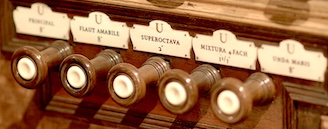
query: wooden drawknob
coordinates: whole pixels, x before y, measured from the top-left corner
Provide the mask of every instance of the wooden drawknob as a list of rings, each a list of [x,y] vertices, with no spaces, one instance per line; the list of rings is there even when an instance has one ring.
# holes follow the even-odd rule
[[[207,64],[203,64],[205,65],[201,65],[192,71],[191,74],[179,69],[174,69],[170,70],[163,75],[158,82],[158,88],[159,88],[158,92],[160,100],[163,106],[168,110],[173,113],[178,114],[182,114],[190,110],[195,105],[198,100],[199,95],[204,95],[208,93],[212,85],[216,83],[220,79],[220,75],[218,70],[212,66]]]
[[[48,74],[48,69],[53,67],[56,66],[60,65],[61,61],[67,56],[73,53],[73,49],[72,48],[68,43],[64,41],[59,40],[54,42],[49,46],[49,47],[41,51],[40,51],[33,47],[29,46],[24,46],[18,49],[13,53],[11,61],[11,67],[12,73],[16,81],[22,86],[26,88],[33,89],[43,84]]]
[[[244,83],[237,79],[229,77],[228,78],[224,78],[220,80],[215,84],[211,90],[211,106],[212,110],[216,117],[223,121],[227,123],[236,123],[247,117],[250,113],[254,104],[261,104],[270,100],[272,100],[275,94],[275,86],[273,82],[270,77],[263,73],[258,72],[250,75]]]
[[[146,86],[155,83],[166,71],[170,69],[169,65],[166,61],[159,57],[152,57],[147,60],[147,61],[143,63],[142,67],[138,69],[134,66],[130,64],[126,63],[121,63],[113,67],[110,71],[108,75],[108,84],[109,92],[114,101],[115,101],[119,104],[124,106],[128,106],[134,104],[138,102],[145,96],[146,92]]]
[[[94,88],[98,78],[102,77],[106,78],[108,71],[115,65],[119,63],[124,62],[123,61],[120,55],[114,51],[110,49],[106,49],[97,54],[96,57],[90,60],[86,57],[82,55],[78,54],[73,54],[64,59],[61,65],[60,72],[61,81],[65,90],[71,95],[75,97],[83,97],[87,95],[92,92]]]

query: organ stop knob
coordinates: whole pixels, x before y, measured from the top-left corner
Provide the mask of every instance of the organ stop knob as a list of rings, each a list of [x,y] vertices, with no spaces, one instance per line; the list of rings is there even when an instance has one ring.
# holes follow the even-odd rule
[[[24,46],[18,49],[13,53],[11,61],[11,67],[12,73],[16,81],[22,86],[26,88],[33,89],[43,84],[48,74],[49,69],[55,66],[58,66],[65,57],[73,53],[73,49],[71,47],[68,43],[64,41],[58,40],[59,41],[54,41],[49,47],[41,51],[40,51],[33,47],[29,46]]]
[[[71,95],[75,97],[83,97],[87,95],[92,92],[96,84],[98,78],[102,78],[100,77],[106,78],[108,71],[115,65],[119,63],[124,62],[123,61],[120,55],[114,51],[110,49],[106,49],[97,54],[96,57],[90,60],[86,57],[82,55],[78,54],[75,54],[71,55],[64,59],[61,65],[60,72],[61,70],[61,79],[64,89]]]
[[[146,92],[146,86],[149,85],[154,84],[166,71],[170,69],[169,65],[166,61],[159,57],[152,57],[147,60],[147,61],[143,63],[142,67],[138,69],[134,66],[130,64],[126,63],[121,63],[113,67],[110,71],[108,77],[108,84],[109,92],[114,101],[115,101],[119,104],[124,106],[128,106],[134,104],[138,102],[145,96]]]
[[[270,77],[263,73],[258,72],[250,75],[244,83],[237,79],[229,77],[228,78],[224,78],[220,80],[215,84],[213,86],[211,93],[211,106],[212,110],[216,117],[223,121],[227,123],[236,123],[247,117],[250,113],[254,104],[262,104],[265,102],[267,102],[273,98],[275,94],[275,86],[273,82]]]
[[[199,95],[205,95],[210,90],[212,85],[220,79],[220,75],[217,69],[210,65],[206,64],[201,65],[195,69],[189,74],[183,70],[175,69],[170,70],[163,75],[160,79],[158,83],[158,88],[159,88],[158,92],[160,100],[163,106],[168,110],[173,113],[178,114],[182,114],[188,111],[195,105],[198,100]]]

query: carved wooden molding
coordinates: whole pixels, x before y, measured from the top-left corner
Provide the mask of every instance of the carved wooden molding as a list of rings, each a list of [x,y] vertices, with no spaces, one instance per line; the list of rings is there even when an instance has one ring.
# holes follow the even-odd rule
[[[201,32],[211,34],[213,30],[222,29],[226,29],[236,33],[240,36],[248,38],[277,42],[288,38],[296,39],[304,43],[310,43],[309,46],[313,46],[312,42],[323,45],[327,44],[327,38],[322,32],[323,30],[318,33],[318,29],[305,26],[301,24],[296,24],[284,26],[279,26],[268,18],[266,18],[264,13],[269,13],[276,11],[281,11],[286,10],[278,5],[274,5],[274,1],[269,3],[263,2],[259,2],[260,8],[256,7],[248,1],[248,2],[241,0],[237,2],[229,1],[207,0],[205,1],[197,0],[190,2],[181,0],[176,2],[183,2],[183,4],[178,6],[166,3],[165,7],[158,7],[157,4],[164,0],[128,0],[124,1],[112,0],[103,1],[99,0],[62,0],[55,2],[47,0],[10,0],[15,5],[29,6],[35,2],[42,2],[50,6],[55,11],[67,13],[71,16],[74,15],[80,15],[87,16],[90,10],[103,12],[109,15],[112,20],[117,20],[127,22],[136,22],[143,24],[147,24],[152,20],[162,20],[174,25],[171,26],[184,30]],[[320,8],[312,9],[317,15],[309,14],[308,22],[311,22],[319,17],[324,17],[319,20],[327,20],[325,13],[320,13],[327,10],[325,8],[320,6]],[[301,4],[291,4],[294,6],[313,6],[321,3],[303,3]],[[296,12],[298,15],[299,10],[293,10],[293,8],[288,8],[287,13]],[[260,17],[254,17],[253,15],[254,11]]]
[[[283,120],[284,128],[287,129],[292,129],[303,128],[298,126],[300,123],[297,123],[302,119],[306,119],[298,116],[303,111],[298,111],[298,109],[301,109],[302,104],[307,104],[311,105],[311,108],[315,109],[321,114],[326,114],[328,109],[328,95],[327,91],[323,88],[297,84],[288,82],[284,82],[282,83],[283,87]],[[315,122],[314,121],[310,121],[308,122],[312,122],[313,125],[311,125],[313,128],[321,126],[319,124],[314,126]],[[307,123],[301,123],[305,125]],[[314,116],[308,116],[311,117],[316,117]]]

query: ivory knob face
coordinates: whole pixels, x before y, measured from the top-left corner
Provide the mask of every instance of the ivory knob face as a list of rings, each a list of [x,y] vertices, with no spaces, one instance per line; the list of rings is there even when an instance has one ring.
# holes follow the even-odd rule
[[[128,63],[121,63],[114,66],[108,73],[108,79],[107,77],[108,87],[110,95],[115,102],[123,106],[130,106],[134,104],[137,104],[140,100],[144,98],[146,94],[147,86],[155,84],[162,74],[170,68],[167,62],[163,58],[159,57],[152,57],[145,61],[139,69],[133,65]]]
[[[215,116],[224,122],[229,123],[237,123],[241,121],[247,117],[251,112],[254,104],[261,104],[268,101],[272,99],[275,93],[275,86],[273,82],[270,77],[263,73],[256,72],[252,74],[247,78],[245,82],[243,82],[235,78],[229,77],[224,78],[220,80],[215,84],[211,90],[211,107],[213,112]]]
[[[113,87],[114,91],[118,96],[122,98],[126,98],[130,97],[133,93],[135,89],[133,88],[135,87],[132,80],[131,79],[131,78],[126,75],[120,75],[116,77],[113,82]]]
[[[166,86],[164,90],[164,93],[166,98],[169,103],[176,106],[177,105],[181,105],[185,103],[187,99],[187,95],[186,91],[184,87],[181,83],[177,82],[176,82],[172,81],[174,82],[169,82]]]
[[[247,115],[251,112],[253,104],[252,97],[252,96],[248,89],[244,86],[243,82],[235,78],[228,77],[220,80],[214,85],[212,90],[211,93],[211,104],[212,110],[215,116],[219,119],[226,123],[236,123],[247,117]]]
[[[237,95],[233,92],[229,90],[225,90],[223,91],[218,95],[217,100],[217,106],[220,108],[223,113],[230,115],[237,113],[240,109],[240,101]]]
[[[158,92],[161,103],[164,107],[166,109],[172,113],[177,114],[183,114],[191,110],[195,106],[198,101],[200,96],[206,95],[209,91],[214,83],[221,78],[219,72],[216,68],[212,66],[207,64],[203,64],[194,69],[190,74],[180,69],[173,69],[168,71],[162,76],[158,82]]]
[[[36,76],[37,72],[36,64],[35,64],[33,60],[27,57],[24,57],[20,59],[19,60],[17,64],[17,69],[18,73],[22,78],[26,80],[30,80]]]
[[[138,102],[145,94],[146,90],[146,83],[140,77],[141,74],[138,69],[134,66],[130,64],[126,63],[121,63],[117,65],[116,65],[109,71],[108,76],[108,80],[107,78],[109,92],[114,101],[119,104],[125,106],[129,106],[133,104]]]
[[[24,46],[18,49],[13,53],[11,61],[11,70],[15,80],[22,86],[26,88],[33,89],[34,89],[42,85],[47,78],[49,70],[53,67],[58,66],[65,57],[73,53],[73,50],[69,43],[65,42],[66,41],[57,40],[50,44],[50,46],[41,51],[33,47],[29,46]]]
[[[106,75],[111,68],[115,65],[121,62],[122,62],[122,58],[120,56],[116,51],[109,49],[105,49],[97,54],[93,59],[89,59],[83,55],[79,54],[73,54],[67,57],[63,60],[61,64],[60,69],[61,76],[60,76],[63,87],[71,96],[78,97],[84,97],[90,95],[95,88],[97,84],[98,81],[101,80],[106,77]]]
[[[67,74],[67,80],[71,87],[77,89],[82,88],[85,84],[86,86],[87,81],[86,78],[87,78],[85,73],[83,69],[81,67],[77,66],[72,66],[68,69]]]

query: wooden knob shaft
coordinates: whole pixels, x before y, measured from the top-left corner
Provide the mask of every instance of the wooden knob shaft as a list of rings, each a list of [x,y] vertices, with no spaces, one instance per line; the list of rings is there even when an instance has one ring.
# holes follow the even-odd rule
[[[48,69],[53,67],[56,66],[60,65],[61,61],[67,56],[73,53],[73,49],[71,47],[68,43],[64,41],[59,40],[54,42],[50,45],[50,46],[42,51],[40,51],[33,47],[29,46],[25,46],[18,49],[13,53],[11,61],[11,67],[12,73],[16,81],[22,86],[26,88],[33,89],[43,84],[48,74]]]
[[[97,80],[101,77],[102,77],[106,78],[108,71],[115,65],[119,63],[124,62],[123,61],[120,55],[114,51],[109,49],[106,49],[97,54],[96,57],[90,60],[86,57],[82,55],[78,54],[73,54],[64,59],[61,65],[60,70],[61,76],[61,81],[65,90],[71,95],[75,97],[83,97],[91,93],[93,90],[96,84]]]
[[[236,123],[242,120],[247,117],[250,113],[254,104],[262,104],[267,101],[272,100],[275,94],[275,86],[273,82],[270,77],[263,73],[258,72],[254,73],[243,83],[239,80],[231,77],[221,79],[215,84],[213,86],[211,93],[211,104],[212,110],[216,117],[223,121],[227,123]]]
[[[121,63],[113,67],[110,71],[108,75],[108,84],[109,92],[114,101],[115,101],[119,104],[124,106],[128,106],[134,104],[138,102],[145,96],[146,92],[146,86],[155,83],[164,73],[165,72],[170,69],[170,67],[168,63],[161,58],[159,57],[152,57],[147,60],[147,61],[143,63],[142,67],[138,69],[134,66],[130,64],[126,63]]]
[[[213,84],[214,84],[220,79],[220,75],[218,70],[212,66],[207,64],[201,65],[193,70],[191,74],[179,69],[174,69],[170,70],[163,75],[160,79],[158,83],[158,88],[159,88],[158,92],[160,100],[163,106],[168,110],[173,113],[178,114],[182,114],[190,110],[195,105],[198,100],[198,96],[207,94]]]

